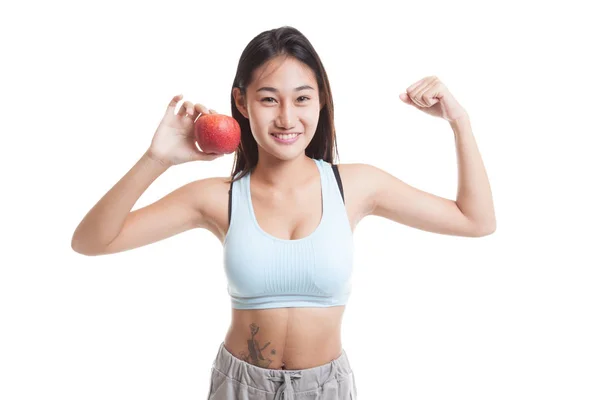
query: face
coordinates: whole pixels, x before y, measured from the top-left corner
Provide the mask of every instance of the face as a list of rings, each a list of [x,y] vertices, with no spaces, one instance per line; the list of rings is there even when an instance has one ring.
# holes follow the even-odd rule
[[[310,68],[293,57],[277,57],[254,71],[252,83],[247,87],[246,97],[242,98],[241,93],[238,88],[233,88],[233,95],[236,100],[236,105],[241,114],[248,118],[252,133],[258,145],[259,153],[259,158],[272,156],[283,160],[292,159],[300,155],[304,155],[304,151],[314,136],[319,118],[320,104],[318,87],[314,74]],[[276,138],[275,133],[294,134]]]

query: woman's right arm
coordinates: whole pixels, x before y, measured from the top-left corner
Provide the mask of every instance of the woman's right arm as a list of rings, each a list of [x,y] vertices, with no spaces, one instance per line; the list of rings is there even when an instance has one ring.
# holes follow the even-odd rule
[[[98,255],[114,253],[146,245],[195,227],[204,227],[206,222],[202,212],[202,197],[210,195],[202,188],[207,188],[212,180],[207,179],[191,182],[175,190],[154,203],[134,211],[130,211],[149,185],[171,166],[192,161],[211,161],[224,154],[205,153],[195,148],[194,121],[201,113],[217,113],[199,104],[194,105],[186,100],[178,112],[174,114],[175,107],[182,96],[175,96],[168,105],[166,113],[154,136],[150,147],[130,170],[106,193],[86,215],[77,227],[72,237],[71,246],[74,251],[86,255]]]
[[[177,189],[152,204],[132,212],[131,210],[140,197],[150,185],[154,181],[169,167],[154,159],[146,152],[132,168],[98,202],[87,214],[77,227],[73,235],[71,245],[73,250],[84,255],[99,255],[115,253],[138,247],[164,239],[192,228],[202,226],[202,217],[196,203],[190,200],[199,195],[198,191],[201,181],[192,182]]]

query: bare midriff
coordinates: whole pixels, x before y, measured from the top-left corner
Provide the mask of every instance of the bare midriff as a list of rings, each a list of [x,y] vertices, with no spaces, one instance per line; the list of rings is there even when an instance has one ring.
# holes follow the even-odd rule
[[[324,365],[336,359],[342,354],[341,335],[341,324],[345,306],[336,306],[332,307],[298,307],[251,310],[232,309],[232,322],[227,332],[224,342],[224,347],[237,358],[261,368],[271,369],[300,370]]]

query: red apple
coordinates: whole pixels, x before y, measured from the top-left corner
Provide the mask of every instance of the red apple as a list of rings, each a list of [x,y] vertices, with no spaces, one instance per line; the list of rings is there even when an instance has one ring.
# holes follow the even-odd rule
[[[232,117],[221,114],[203,114],[195,121],[195,137],[198,144],[202,151],[209,153],[230,154],[236,150],[241,140],[241,130],[237,121]]]

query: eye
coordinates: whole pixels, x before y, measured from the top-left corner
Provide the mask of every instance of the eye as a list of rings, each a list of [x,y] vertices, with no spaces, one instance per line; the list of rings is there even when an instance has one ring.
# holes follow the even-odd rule
[[[261,101],[262,102],[272,103],[271,99],[272,100],[275,101],[275,99],[271,97],[264,97],[266,98],[262,98]],[[304,99],[306,100],[300,102],[305,102],[309,100],[310,100],[310,98],[306,96],[301,96],[297,99]]]

